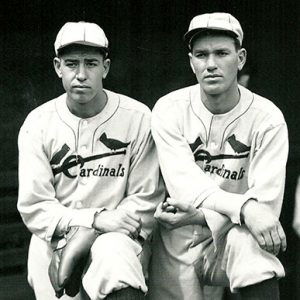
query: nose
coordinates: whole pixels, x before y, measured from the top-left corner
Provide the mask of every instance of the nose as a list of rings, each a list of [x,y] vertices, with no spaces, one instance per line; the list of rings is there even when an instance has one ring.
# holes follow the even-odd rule
[[[76,77],[78,81],[85,81],[87,77],[86,74],[86,70],[84,64],[79,64],[77,71]]]
[[[209,55],[207,59],[207,68],[208,70],[212,70],[216,69],[217,65],[216,67],[216,63],[213,55]]]

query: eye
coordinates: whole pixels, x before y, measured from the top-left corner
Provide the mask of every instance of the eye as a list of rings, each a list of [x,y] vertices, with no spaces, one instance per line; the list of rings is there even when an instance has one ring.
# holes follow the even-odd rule
[[[218,56],[219,56],[223,57],[228,55],[229,53],[226,51],[220,50],[222,51],[219,51],[217,52]]]
[[[208,55],[204,52],[197,52],[193,55],[197,58],[201,58],[199,59],[204,58]]]
[[[66,62],[65,65],[69,68],[76,68],[77,64],[74,62]]]
[[[95,62],[87,62],[86,65],[87,67],[92,68],[97,66],[97,63]]]

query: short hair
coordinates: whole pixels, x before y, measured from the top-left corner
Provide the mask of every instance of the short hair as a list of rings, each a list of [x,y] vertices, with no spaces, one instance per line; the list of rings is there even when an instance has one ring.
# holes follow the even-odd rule
[[[200,31],[193,36],[190,42],[190,49],[188,50],[192,50],[193,49],[193,45],[196,39],[201,36],[219,36],[221,35],[229,37],[234,41],[234,43],[236,51],[240,50],[241,49],[241,45],[239,41],[236,36],[232,32],[223,30],[212,30],[208,29],[206,30]]]
[[[88,46],[90,45],[74,44],[76,43],[72,44],[71,44],[60,49],[58,49],[57,57],[61,58],[63,55],[67,54],[72,51],[76,50],[80,48],[92,49],[99,53],[99,54],[103,56],[103,60],[104,59],[108,58],[109,54],[109,52],[108,48],[102,47]]]

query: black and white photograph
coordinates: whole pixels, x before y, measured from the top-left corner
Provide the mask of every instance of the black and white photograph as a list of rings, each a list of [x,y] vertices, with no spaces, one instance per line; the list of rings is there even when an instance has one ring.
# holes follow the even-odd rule
[[[0,94],[2,102],[0,113],[1,166],[0,175],[0,300],[280,300],[300,300],[300,102],[299,75],[300,9],[297,1],[262,0],[12,0],[0,3]]]

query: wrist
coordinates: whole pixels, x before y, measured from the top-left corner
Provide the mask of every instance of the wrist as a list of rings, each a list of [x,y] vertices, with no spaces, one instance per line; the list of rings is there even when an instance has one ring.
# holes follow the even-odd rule
[[[197,209],[197,214],[195,216],[195,220],[194,224],[200,225],[202,226],[207,225],[204,214],[201,209]]]
[[[103,210],[95,212],[93,221],[92,226],[92,228],[99,232],[103,233],[104,231],[101,225],[101,216],[100,216],[104,211],[105,213],[106,209],[103,209]]]
[[[240,212],[240,217],[241,223],[245,223],[245,219],[247,215],[247,211],[254,205],[256,205],[253,203],[257,203],[257,200],[253,198],[249,198],[242,206]]]
[[[251,198],[246,195],[228,192],[221,190],[210,195],[203,203],[203,208],[207,208],[214,211],[219,213],[225,215],[230,218],[231,222],[235,224],[241,224],[241,209],[245,203]]]

